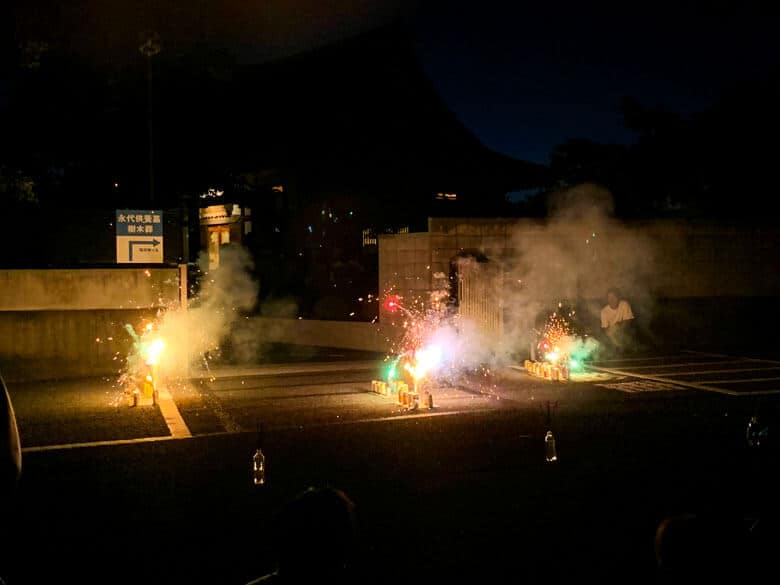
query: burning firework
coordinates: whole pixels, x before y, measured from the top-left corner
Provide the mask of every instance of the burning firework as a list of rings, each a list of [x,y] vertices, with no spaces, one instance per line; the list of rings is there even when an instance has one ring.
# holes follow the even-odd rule
[[[579,332],[576,322],[576,313],[574,309],[559,302],[558,308],[547,316],[543,329],[534,331],[540,340],[536,347],[536,353],[537,361],[531,360],[526,362],[526,369],[530,372],[548,379],[559,380],[568,380],[571,373],[582,371],[586,360],[598,347],[598,343],[593,339]]]
[[[154,393],[163,380],[166,387],[185,384],[189,381],[190,368],[204,366],[209,369],[208,361],[231,335],[233,326],[244,312],[251,310],[257,298],[257,284],[251,277],[251,260],[247,251],[239,247],[227,247],[222,251],[220,266],[217,270],[203,272],[198,294],[183,306],[177,300],[159,308],[156,316],[137,325],[128,324],[124,327],[133,342],[117,382],[122,393],[116,397],[115,404],[119,404],[127,394],[145,397]]]
[[[442,351],[440,347],[436,345],[429,345],[418,350],[413,353],[410,360],[405,363],[404,368],[410,373],[416,384],[416,382],[422,379],[427,375],[436,371],[442,360]]]
[[[386,359],[386,367],[382,381],[376,381],[373,385],[374,390],[382,394],[394,396],[405,406],[415,409],[421,402],[431,408],[433,404],[432,391],[437,384],[450,379],[464,366],[464,335],[458,315],[452,311],[445,301],[449,296],[448,290],[436,290],[431,293],[429,299],[416,298],[405,304],[402,297],[390,291],[384,295],[383,307],[388,313],[396,315],[396,324],[404,330],[401,338]]]
[[[127,365],[119,380],[120,384],[126,393],[130,394],[133,399],[133,404],[137,404],[140,397],[156,401],[156,397],[158,373],[158,365],[165,348],[165,342],[156,330],[152,322],[148,321],[141,324],[138,334],[131,324],[126,324],[125,328],[133,340],[133,349],[127,360]]]

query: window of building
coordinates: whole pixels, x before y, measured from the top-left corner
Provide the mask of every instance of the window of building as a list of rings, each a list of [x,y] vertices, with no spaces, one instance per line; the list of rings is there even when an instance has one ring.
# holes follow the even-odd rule
[[[362,229],[363,241],[363,247],[370,245],[377,245],[377,240],[376,236],[370,228]]]

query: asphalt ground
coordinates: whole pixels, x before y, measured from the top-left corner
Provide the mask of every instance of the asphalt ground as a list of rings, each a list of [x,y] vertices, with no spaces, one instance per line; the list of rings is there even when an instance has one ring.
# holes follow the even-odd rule
[[[93,442],[167,435],[169,431],[158,410],[150,408],[127,408],[128,401],[123,399],[114,379],[108,378],[88,379],[26,383],[13,383],[9,387],[24,448],[29,448],[50,445]]]
[[[592,369],[616,375],[664,383],[677,386],[738,396],[750,396],[780,394],[780,360],[719,353],[691,351],[685,351],[672,355],[626,357],[598,362],[591,365]]]
[[[232,377],[228,369],[170,390],[174,401],[193,438],[174,440],[156,406],[133,408],[114,402],[110,379],[9,387],[19,420],[24,451],[24,475],[6,524],[13,539],[0,566],[7,583],[36,583],[53,578],[86,582],[241,583],[273,568],[272,514],[287,498],[310,485],[331,484],[342,488],[357,502],[361,532],[356,573],[361,581],[382,583],[478,579],[496,582],[547,581],[654,582],[653,535],[658,522],[668,514],[711,511],[728,518],[761,517],[771,524],[776,516],[775,448],[749,449],[745,440],[746,421],[757,412],[767,421],[778,420],[778,400],[773,394],[733,395],[680,384],[668,375],[696,376],[683,368],[652,371],[664,382],[641,376],[636,360],[608,369],[635,374],[595,372],[574,383],[551,383],[512,369],[466,379],[435,393],[436,409],[412,414],[368,390],[372,367],[339,370],[311,363],[282,372],[277,365]],[[263,422],[269,484],[260,489],[251,484],[250,460],[257,438],[254,431],[258,420]],[[555,432],[560,460],[554,464],[545,463],[543,436],[549,428]],[[738,369],[721,357],[711,369]],[[644,383],[665,384],[670,388],[641,391]],[[99,446],[77,446],[93,441],[109,441]],[[549,400],[552,422],[545,421]]]

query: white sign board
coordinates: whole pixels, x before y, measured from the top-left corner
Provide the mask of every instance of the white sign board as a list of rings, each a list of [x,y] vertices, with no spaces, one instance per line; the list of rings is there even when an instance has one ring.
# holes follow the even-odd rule
[[[117,263],[163,263],[163,227],[161,210],[116,210],[116,251]]]

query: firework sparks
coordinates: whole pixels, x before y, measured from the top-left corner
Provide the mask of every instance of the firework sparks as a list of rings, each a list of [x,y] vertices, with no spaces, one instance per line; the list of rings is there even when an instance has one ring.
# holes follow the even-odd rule
[[[203,280],[198,293],[183,307],[176,301],[160,305],[155,315],[138,324],[127,324],[123,327],[132,340],[132,346],[126,356],[117,381],[119,395],[114,402],[118,405],[127,394],[149,392],[149,383],[153,391],[158,387],[177,387],[188,383],[190,368],[202,368],[204,364],[207,371],[211,369],[209,361],[220,354],[220,348],[243,312],[250,311],[257,299],[257,284],[251,277],[251,258],[243,248],[226,248],[219,269],[202,275],[209,277]]]
[[[165,347],[165,343],[163,339],[157,338],[149,343],[145,353],[145,360],[148,365],[157,365],[161,355]]]
[[[540,340],[537,346],[537,354],[543,358],[540,362],[526,361],[526,367],[528,371],[544,378],[561,380],[568,379],[572,373],[581,371],[590,355],[598,348],[598,341],[585,335],[580,335],[576,326],[576,313],[574,309],[566,307],[563,303],[559,303],[557,309],[548,316],[542,329],[534,332]]]
[[[473,360],[465,359],[465,334],[459,316],[448,303],[449,291],[446,284],[424,297],[405,299],[392,290],[387,291],[380,297],[383,309],[401,332],[400,340],[395,343],[386,359],[385,379],[389,394],[396,394],[400,402],[412,408],[416,407],[422,394],[424,403],[432,404],[431,390],[452,378],[467,368],[466,364]],[[404,402],[407,387],[411,398],[409,402]]]

